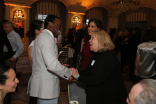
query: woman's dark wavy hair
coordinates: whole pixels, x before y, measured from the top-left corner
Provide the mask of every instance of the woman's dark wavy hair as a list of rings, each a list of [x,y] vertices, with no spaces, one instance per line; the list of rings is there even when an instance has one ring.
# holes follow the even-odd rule
[[[141,42],[147,42],[151,41],[156,42],[156,37],[155,30],[151,29],[147,29],[141,38]]]
[[[11,69],[10,68],[10,67],[6,65],[0,65],[0,84],[4,85],[5,84],[7,79],[8,79],[8,76],[4,74]]]
[[[96,18],[92,18],[94,19],[90,19],[88,24],[88,26],[90,22],[94,22],[98,29],[99,27],[99,30],[103,30],[103,25],[102,21]],[[84,42],[88,41],[90,39],[90,35],[88,34],[88,30],[87,28],[84,36]]]
[[[94,22],[98,29],[99,27],[99,30],[103,30],[103,25],[102,21],[96,18],[92,18],[94,19],[90,19],[88,25],[90,22]]]
[[[43,21],[39,20],[35,20],[31,23],[29,31],[26,33],[26,36],[31,39],[34,40],[36,36],[35,31],[36,29],[39,30],[43,27],[42,26]]]

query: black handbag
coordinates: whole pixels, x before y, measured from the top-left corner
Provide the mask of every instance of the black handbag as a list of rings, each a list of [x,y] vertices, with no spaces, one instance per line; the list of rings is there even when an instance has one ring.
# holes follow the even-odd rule
[[[81,52],[79,52],[77,58],[77,70],[81,70],[81,68],[82,56]]]

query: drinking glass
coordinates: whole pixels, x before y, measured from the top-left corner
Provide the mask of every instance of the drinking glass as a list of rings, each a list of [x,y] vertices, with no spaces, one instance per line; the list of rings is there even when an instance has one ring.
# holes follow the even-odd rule
[[[70,104],[79,104],[78,100],[78,96],[74,96],[76,95],[72,96],[71,97]]]

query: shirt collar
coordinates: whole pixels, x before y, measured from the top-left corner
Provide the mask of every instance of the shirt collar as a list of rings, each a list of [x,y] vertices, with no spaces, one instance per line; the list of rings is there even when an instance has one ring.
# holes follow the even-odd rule
[[[6,35],[10,36],[13,32],[14,34],[14,30],[11,31],[11,32]]]
[[[45,29],[48,33],[49,31],[49,33],[52,37],[53,38],[54,38],[53,33],[47,29]]]
[[[44,29],[49,32],[49,33],[52,37],[54,39],[55,43],[58,43],[56,38],[54,37],[52,32],[47,29]]]

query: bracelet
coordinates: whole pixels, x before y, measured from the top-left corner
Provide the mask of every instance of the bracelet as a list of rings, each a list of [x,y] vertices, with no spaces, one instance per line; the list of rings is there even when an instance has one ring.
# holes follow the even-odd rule
[[[78,79],[80,75],[78,75],[77,74],[76,79]]]

